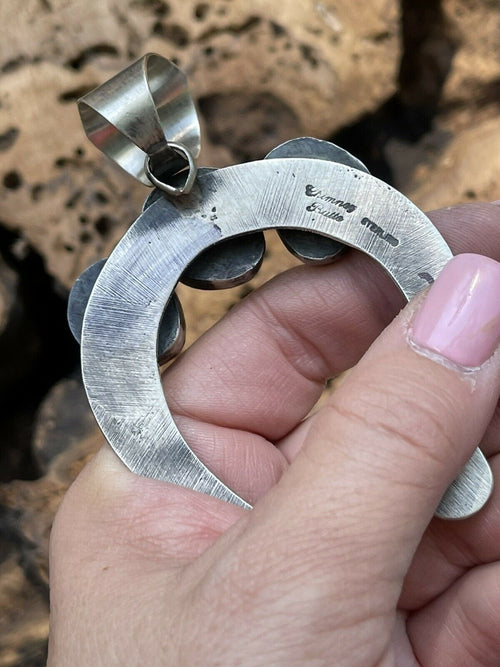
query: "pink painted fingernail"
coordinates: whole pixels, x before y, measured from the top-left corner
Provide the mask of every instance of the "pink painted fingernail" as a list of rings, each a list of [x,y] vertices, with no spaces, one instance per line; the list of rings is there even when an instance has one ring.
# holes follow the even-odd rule
[[[493,354],[500,342],[500,263],[480,255],[462,254],[453,258],[441,272],[429,291],[413,322],[410,338],[418,347],[434,352],[456,364],[471,368],[480,366]]]
[[[500,205],[500,200],[495,201],[491,202],[491,203],[496,205]]]

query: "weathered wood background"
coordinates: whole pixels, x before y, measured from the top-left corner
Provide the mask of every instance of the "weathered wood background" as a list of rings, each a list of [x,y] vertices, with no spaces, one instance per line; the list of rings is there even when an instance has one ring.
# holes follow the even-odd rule
[[[333,139],[363,159],[373,173],[395,185],[426,210],[465,201],[500,199],[500,0],[279,0],[220,0],[196,2],[190,0],[2,0],[0,8],[0,380],[0,667],[44,664],[48,626],[47,548],[51,521],[65,489],[102,440],[86,404],[78,373],[78,350],[68,333],[65,321],[66,298],[72,282],[87,265],[107,255],[138,212],[146,191],[112,165],[86,141],[77,113],[75,100],[145,52],[154,51],[177,61],[189,77],[203,122],[204,146],[201,163],[216,166],[258,158],[279,143],[294,136],[307,135]],[[247,287],[209,295],[182,288],[191,341],[248,291]],[[294,262],[271,237],[266,264],[251,287]]]

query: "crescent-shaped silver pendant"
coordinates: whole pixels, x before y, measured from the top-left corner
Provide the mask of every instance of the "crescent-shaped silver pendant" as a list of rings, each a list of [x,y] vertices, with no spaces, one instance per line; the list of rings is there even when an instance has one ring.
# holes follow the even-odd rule
[[[165,307],[184,271],[197,256],[219,242],[235,237],[267,229],[288,229],[315,232],[362,251],[377,261],[389,274],[408,300],[431,283],[452,256],[450,249],[428,218],[404,196],[383,182],[358,169],[329,161],[306,158],[276,158],[200,173],[189,195],[168,199],[161,196],[146,209],[120,241],[104,265],[95,283],[85,311],[81,339],[81,358],[84,383],[92,410],[107,440],[124,463],[135,473],[187,487],[245,507],[251,506],[227,487],[196,457],[178,430],[165,399],[161,385],[157,356],[158,329]],[[459,494],[450,487],[438,510],[440,516],[462,516],[478,509],[490,492],[487,462],[478,449],[463,473],[474,477],[469,484],[461,484]],[[463,489],[468,486],[472,489],[468,496]]]

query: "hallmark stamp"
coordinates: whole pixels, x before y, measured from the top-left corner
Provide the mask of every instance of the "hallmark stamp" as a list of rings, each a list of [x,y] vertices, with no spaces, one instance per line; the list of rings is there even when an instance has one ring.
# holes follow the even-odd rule
[[[390,245],[394,247],[398,246],[400,242],[396,237],[387,232],[381,227],[367,217],[363,217],[360,222],[360,224],[368,229],[372,233]]]
[[[324,217],[341,223],[344,219],[345,214],[353,213],[357,208],[357,206],[347,201],[345,201],[322,191],[311,184],[307,184],[305,188],[305,195],[316,200],[306,207],[306,210],[310,212],[316,212]],[[330,207],[335,207],[332,211]]]

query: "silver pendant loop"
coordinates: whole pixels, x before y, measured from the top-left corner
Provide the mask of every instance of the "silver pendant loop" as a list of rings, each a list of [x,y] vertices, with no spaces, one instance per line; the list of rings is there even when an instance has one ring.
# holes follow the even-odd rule
[[[130,174],[148,187],[156,183],[146,174],[145,165],[147,158],[153,159],[161,153],[161,170],[162,178],[176,173],[189,164],[190,170],[186,184],[181,188],[184,193],[189,191],[188,184],[195,181],[194,159],[199,155],[201,133],[196,110],[188,88],[186,76],[171,62],[156,54],[147,54],[111,79],[81,98],[77,103],[85,132],[94,145]],[[171,194],[182,194],[174,187],[175,192],[167,191]]]
[[[180,156],[184,156],[188,166],[188,170],[185,182],[182,186],[176,187],[169,184],[156,176],[153,171],[152,156],[146,154],[144,162],[144,171],[151,184],[164,192],[170,196],[177,196],[189,193],[195,181],[197,169],[193,156],[189,150],[184,146],[175,142],[167,142],[168,148]],[[162,172],[164,171],[162,163]]]

